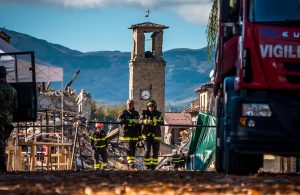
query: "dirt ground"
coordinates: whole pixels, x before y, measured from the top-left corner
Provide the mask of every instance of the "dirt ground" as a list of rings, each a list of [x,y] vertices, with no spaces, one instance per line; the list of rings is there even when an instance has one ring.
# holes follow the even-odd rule
[[[52,171],[50,172],[12,172],[4,174],[0,174],[0,194],[85,194],[89,195],[96,194],[103,195],[107,194],[122,195],[132,194],[155,195],[199,194],[203,195],[218,194],[242,194],[249,195],[272,194],[280,195],[281,194],[300,194],[300,174],[279,174],[261,173],[249,176],[239,176],[229,175],[212,172],[185,172],[163,171],[70,171]]]

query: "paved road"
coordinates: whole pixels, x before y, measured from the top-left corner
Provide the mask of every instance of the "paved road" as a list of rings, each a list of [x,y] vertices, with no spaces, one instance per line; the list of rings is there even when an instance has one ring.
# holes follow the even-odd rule
[[[102,194],[115,194],[119,195],[124,194],[165,195],[190,194],[200,194],[204,195],[213,194],[243,194],[248,195],[271,194],[300,194],[300,174],[289,174],[291,175],[261,173],[249,176],[236,176],[214,173],[216,172],[175,172],[157,171],[153,172],[149,171],[80,171],[75,172],[67,171],[60,171],[56,172],[18,172],[14,173],[0,174],[0,194]]]

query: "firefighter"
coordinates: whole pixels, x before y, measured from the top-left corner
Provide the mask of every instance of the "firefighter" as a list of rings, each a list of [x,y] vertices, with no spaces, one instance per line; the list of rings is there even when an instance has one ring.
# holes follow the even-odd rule
[[[104,130],[104,124],[102,123],[96,123],[95,125],[96,129],[94,133],[91,136],[91,145],[94,151],[94,170],[99,170],[100,168],[105,169],[106,169],[108,160],[107,147],[108,145],[106,132]],[[101,167],[100,164],[100,160],[99,155],[101,155],[102,160]]]
[[[118,117],[118,121],[124,124],[121,124],[121,130],[119,139],[123,142],[124,142],[127,154],[127,162],[128,166],[131,170],[135,168],[135,154],[137,142],[142,138],[141,135],[141,127],[142,126],[138,125],[139,119],[139,113],[135,110],[134,105],[134,101],[128,98],[127,103],[127,108],[121,112],[121,113]]]
[[[174,170],[178,170],[180,166],[180,161],[181,157],[178,153],[177,155],[177,151],[173,156],[172,154],[172,163],[174,166]]]
[[[180,149],[178,153],[177,149],[174,155],[172,155],[172,163],[174,166],[174,170],[183,171],[185,168],[185,163],[186,159],[184,154],[182,150]]]
[[[144,161],[147,169],[150,169],[155,170],[155,168],[158,164],[158,156],[160,148],[161,132],[160,125],[164,124],[164,120],[161,112],[157,110],[157,105],[155,101],[154,100],[150,100],[147,104],[147,110],[143,110],[143,112],[140,119],[140,123],[143,124],[142,136],[145,141],[146,141],[146,145],[145,156]],[[151,151],[152,148],[152,157],[150,157]]]
[[[181,155],[179,161],[179,170],[181,171],[185,170],[185,166],[186,158],[184,152],[183,154],[181,150]]]
[[[6,68],[4,66],[0,66],[0,172],[5,172],[7,171],[6,162],[6,156],[5,152],[6,148],[6,143],[11,133],[14,128],[12,124],[13,117],[13,113],[17,108],[17,92],[12,86],[7,83],[6,79],[7,71],[6,73]]]

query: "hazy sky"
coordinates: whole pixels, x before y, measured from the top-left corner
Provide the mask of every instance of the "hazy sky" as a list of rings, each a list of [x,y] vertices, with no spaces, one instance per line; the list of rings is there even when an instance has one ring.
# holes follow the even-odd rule
[[[205,32],[206,28],[207,20],[211,5],[211,0],[0,0],[0,27],[4,27],[9,30],[12,30],[23,33],[77,50],[84,52],[93,51],[131,51],[132,45],[132,30],[128,29],[130,25],[148,21],[169,26],[170,28],[165,30],[164,37],[163,51],[175,48],[185,48],[198,49],[206,46],[206,36]],[[145,17],[147,8],[151,9],[150,18]]]

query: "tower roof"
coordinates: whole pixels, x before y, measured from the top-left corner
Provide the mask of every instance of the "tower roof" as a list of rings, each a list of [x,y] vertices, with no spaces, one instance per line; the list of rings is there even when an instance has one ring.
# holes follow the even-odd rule
[[[168,26],[163,25],[150,22],[143,22],[145,23],[141,23],[135,24],[130,26],[129,29],[141,29],[145,31],[146,32],[151,32],[159,30],[163,30],[169,28]]]

